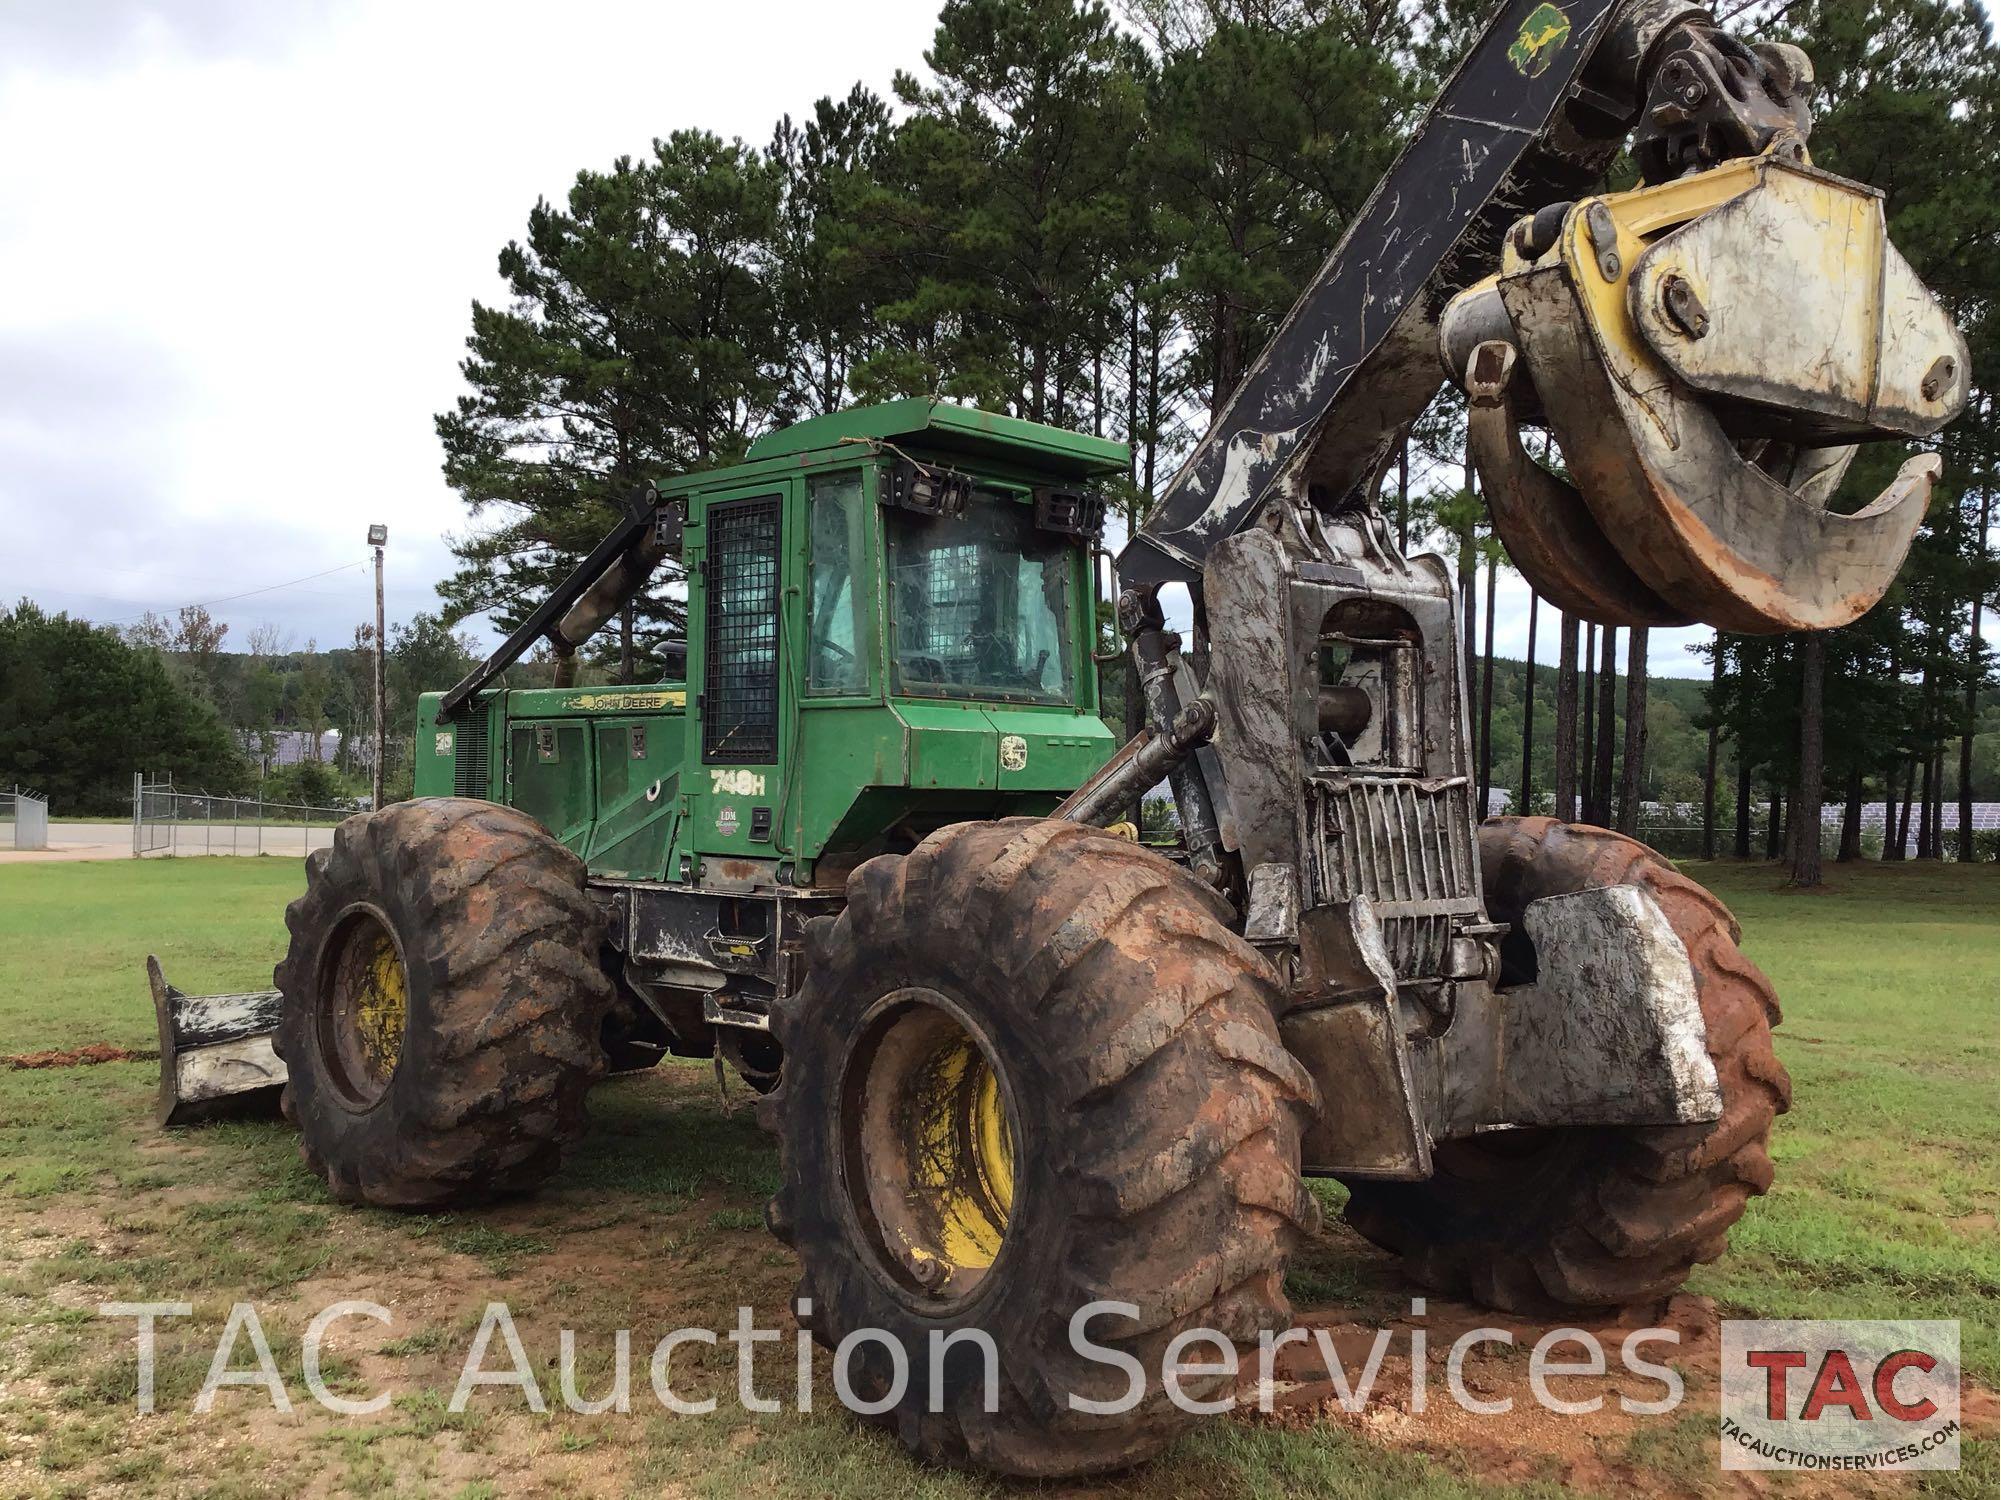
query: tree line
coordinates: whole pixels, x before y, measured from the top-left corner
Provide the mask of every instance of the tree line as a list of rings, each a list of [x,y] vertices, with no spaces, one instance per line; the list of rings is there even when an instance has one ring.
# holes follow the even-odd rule
[[[1117,506],[1130,525],[1333,245],[1487,14],[1468,0],[1135,0],[1119,13],[1080,0],[947,0],[920,66],[897,70],[887,96],[859,83],[780,120],[761,146],[684,124],[639,155],[581,171],[561,202],[539,201],[498,262],[507,300],[473,303],[463,397],[437,419],[446,475],[475,518],[442,591],[447,621],[485,612],[509,626],[603,534],[619,496],[651,476],[735,461],[760,431],[850,404],[913,395],[952,399],[1127,440],[1135,457]],[[1943,799],[1972,797],[1988,768],[1976,750],[1991,659],[1978,631],[1995,583],[1986,537],[1995,481],[1995,69],[1986,16],[1964,0],[1762,0],[1734,15],[1733,29],[1800,43],[1816,62],[1814,161],[1882,188],[1892,237],[1966,331],[1974,366],[1972,410],[1940,439],[1947,472],[1902,583],[1858,625],[1820,637],[1718,638],[1709,689],[1666,723],[1645,679],[1646,633],[1589,630],[1533,603],[1534,652],[1561,657],[1547,693],[1525,695],[1493,653],[1494,595],[1506,558],[1488,533],[1464,452],[1463,407],[1448,391],[1409,433],[1383,498],[1403,536],[1458,557],[1481,784],[1631,827],[1646,803],[1701,804],[1744,854],[1755,800],[1781,832],[1824,796],[1915,804],[1924,852],[1940,853]],[[681,630],[680,593],[670,567],[597,646],[600,667],[626,679],[655,672],[652,649]],[[1858,460],[1837,506],[1872,496],[1899,455],[1882,451]],[[1700,775],[1663,775],[1660,740],[1672,731],[1701,741]],[[1798,877],[1815,880],[1819,841],[1797,839]],[[1622,161],[1607,185],[1634,180]]]
[[[47,612],[27,599],[0,615],[0,779],[46,793],[59,813],[128,814],[134,771],[171,779],[177,786],[221,796],[258,794],[269,800],[335,805],[367,792],[372,751],[374,646],[372,627],[357,627],[351,645],[321,651],[313,641],[295,648],[270,624],[251,629],[244,650],[228,650],[229,627],[197,604],[168,617],[150,613],[123,629]],[[385,797],[409,796],[417,697],[462,678],[478,657],[472,640],[421,612],[407,623],[392,624],[384,664],[388,711]],[[296,735],[296,755],[277,755],[279,736]],[[331,748],[324,746],[329,729],[339,733]]]
[[[539,201],[497,260],[505,297],[472,304],[463,396],[436,420],[447,476],[473,517],[426,639],[435,646],[474,614],[511,626],[604,532],[623,494],[656,475],[733,462],[761,431],[850,404],[917,394],[961,401],[1127,440],[1134,465],[1114,500],[1130,525],[1333,245],[1487,14],[1470,0],[1135,0],[1119,13],[1076,0],[949,0],[928,47],[882,94],[862,84],[829,92],[754,145],[681,122],[643,153],[582,170],[560,201]],[[1892,237],[1966,331],[1973,361],[1973,410],[1940,437],[1946,475],[1899,587],[1855,627],[1817,637],[1718,638],[1701,703],[1664,698],[1645,681],[1643,632],[1591,632],[1534,603],[1536,690],[1493,652],[1493,599],[1507,560],[1489,534],[1464,453],[1462,405],[1448,391],[1409,433],[1382,499],[1402,535],[1458,558],[1479,778],[1528,801],[1554,797],[1603,822],[1636,821],[1644,802],[1686,803],[1685,767],[1661,756],[1689,728],[1704,742],[1699,798],[1725,829],[1748,798],[1780,816],[1811,803],[1891,798],[1938,853],[1944,800],[1973,796],[1987,768],[1977,745],[1992,662],[1978,627],[1996,600],[1987,534],[1995,482],[1995,67],[1989,23],[1965,0],[1766,0],[1732,19],[1733,30],[1800,42],[1816,62],[1814,161],[1882,188]],[[366,719],[350,658],[367,640],[326,652],[258,652],[208,674],[200,635],[178,638],[148,646],[192,673],[224,725]],[[597,670],[627,681],[659,672],[658,645],[681,634],[681,591],[670,567],[595,646]],[[1899,456],[1884,450],[1857,461],[1837,506],[1871,496]],[[441,660],[424,665],[425,688],[456,676]]]

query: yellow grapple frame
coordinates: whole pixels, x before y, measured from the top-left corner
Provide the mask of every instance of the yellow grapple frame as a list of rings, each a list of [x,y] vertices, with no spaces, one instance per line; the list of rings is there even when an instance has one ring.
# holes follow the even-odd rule
[[[1929,437],[1961,410],[1967,396],[1967,349],[1951,322],[1887,238],[1879,192],[1778,154],[1729,163],[1658,186],[1584,199],[1511,232],[1499,272],[1457,297],[1442,319],[1442,347],[1471,398],[1470,447],[1501,537],[1529,581],[1562,609],[1607,625],[1706,623],[1749,634],[1824,629],[1852,622],[1887,591],[1923,517],[1940,461],[1931,453],[1912,457],[1874,502],[1846,514],[1828,507],[1858,441]],[[1530,459],[1520,438],[1523,424],[1544,425],[1563,457],[1567,479]]]

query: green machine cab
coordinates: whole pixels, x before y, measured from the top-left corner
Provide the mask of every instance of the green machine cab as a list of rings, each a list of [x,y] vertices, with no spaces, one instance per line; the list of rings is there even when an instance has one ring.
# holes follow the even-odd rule
[[[626,977],[646,1006],[626,1020],[658,1046],[707,1055],[709,1027],[762,1029],[770,1001],[791,984],[797,928],[813,915],[835,909],[847,871],[876,853],[904,851],[949,822],[1047,812],[1108,759],[1116,741],[1099,716],[1095,648],[1095,540],[1103,513],[1094,485],[1128,470],[1126,445],[1027,421],[916,399],[813,418],[758,440],[742,464],[660,482],[629,517],[629,536],[608,564],[594,554],[549,617],[597,582],[599,605],[562,621],[529,620],[562,648],[580,640],[651,573],[657,558],[678,553],[688,579],[685,680],[427,695],[420,700],[416,794],[504,802],[532,815],[586,862]]]

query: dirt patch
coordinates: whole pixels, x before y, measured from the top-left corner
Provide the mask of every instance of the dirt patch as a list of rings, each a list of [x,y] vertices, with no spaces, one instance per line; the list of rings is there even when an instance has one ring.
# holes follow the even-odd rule
[[[1358,1323],[1334,1309],[1311,1312],[1298,1322],[1310,1339],[1279,1350],[1270,1391],[1263,1395],[1271,1414],[1253,1418],[1295,1428],[1333,1423],[1379,1445],[1443,1456],[1459,1455],[1488,1479],[1555,1482],[1571,1489],[1666,1496],[1688,1494],[1687,1478],[1623,1460],[1637,1434],[1651,1419],[1622,1410],[1620,1401],[1658,1401],[1667,1393],[1659,1377],[1633,1374],[1620,1360],[1620,1345],[1640,1324],[1616,1320],[1578,1320],[1572,1324],[1539,1325],[1433,1297],[1397,1317]],[[1655,1324],[1666,1335],[1637,1351],[1648,1362],[1672,1364],[1691,1398],[1714,1381],[1718,1352],[1717,1312],[1706,1299],[1678,1295]],[[1549,1392],[1565,1400],[1603,1399],[1595,1411],[1568,1415],[1546,1409],[1530,1385],[1530,1352],[1545,1333],[1560,1326],[1576,1326],[1596,1337],[1611,1366],[1605,1377],[1551,1377]],[[1447,1387],[1446,1355],[1459,1339],[1484,1330],[1461,1360],[1463,1396]],[[1558,1365],[1585,1359],[1583,1348],[1568,1342],[1549,1356]],[[1413,1365],[1421,1359],[1423,1374],[1413,1381]],[[1466,1410],[1470,1401],[1488,1409]]]
[[[103,1043],[93,1043],[74,1049],[54,1049],[20,1054],[0,1056],[0,1062],[15,1070],[77,1067],[115,1062],[157,1060],[160,1053],[154,1049],[134,1050]]]
[[[212,1487],[318,1497],[488,1486],[493,1494],[686,1495],[707,1474],[758,1495],[858,1494],[858,1467],[881,1466],[879,1488],[917,1496],[968,1493],[956,1480],[907,1467],[894,1443],[839,1415],[824,1355],[816,1356],[815,1414],[754,1421],[737,1407],[734,1348],[681,1348],[671,1374],[681,1395],[721,1399],[713,1418],[668,1417],[650,1390],[649,1355],[672,1329],[729,1330],[744,1303],[781,1336],[757,1353],[755,1389],[782,1399],[791,1392],[796,1261],[757,1226],[770,1150],[746,1123],[722,1119],[708,1072],[682,1068],[610,1082],[592,1097],[595,1127],[566,1173],[536,1195],[451,1214],[395,1214],[335,1207],[290,1168],[294,1143],[283,1127],[198,1130],[167,1137],[131,1124],[130,1147],[158,1168],[159,1183],[110,1194],[97,1186],[0,1202],[0,1493],[37,1491],[56,1479],[84,1492],[169,1493]],[[1550,1391],[1568,1399],[1605,1398],[1598,1411],[1571,1416],[1544,1409],[1529,1379],[1530,1349],[1554,1327],[1432,1297],[1419,1312],[1395,1262],[1333,1223],[1304,1249],[1293,1296],[1304,1337],[1280,1349],[1265,1414],[1252,1353],[1231,1437],[1291,1448],[1279,1431],[1341,1430],[1378,1450],[1433,1459],[1444,1474],[1639,1499],[1908,1493],[1908,1479],[1823,1483],[1811,1475],[1725,1475],[1717,1467],[1718,1308],[1684,1295],[1644,1323],[1574,1319],[1605,1347],[1608,1375],[1552,1376]],[[294,1407],[279,1414],[259,1389],[224,1389],[210,1414],[192,1410],[232,1303],[254,1304]],[[513,1388],[478,1391],[462,1415],[447,1410],[488,1301],[506,1302],[550,1412],[534,1415]],[[1225,1463],[1199,1447],[1192,1457],[1085,1485],[1041,1490],[1051,1500],[1188,1500],[1230,1490]],[[101,1302],[154,1297],[192,1301],[193,1314],[162,1321],[161,1410],[147,1418],[132,1410],[135,1325],[96,1314]],[[382,1304],[392,1322],[345,1315],[330,1326],[322,1349],[341,1395],[393,1401],[371,1417],[339,1417],[311,1400],[304,1384],[299,1337],[314,1314],[347,1298]],[[614,1390],[614,1329],[631,1330],[630,1414],[572,1414],[562,1404],[562,1332],[573,1332],[575,1390],[599,1399]],[[1676,1335],[1639,1350],[1646,1362],[1673,1365],[1685,1388],[1680,1407],[1662,1416],[1620,1410],[1619,1399],[1659,1401],[1661,1378],[1621,1367],[1621,1343],[1642,1325]],[[1513,1345],[1478,1343],[1462,1362],[1467,1393],[1485,1403],[1513,1400],[1505,1415],[1464,1411],[1447,1386],[1447,1357],[1456,1339],[1488,1326],[1509,1329]],[[1961,1412],[1969,1434],[1995,1431],[1994,1393],[1968,1382]],[[1422,1407],[1412,1381],[1414,1333],[1424,1335]],[[1371,1386],[1359,1391],[1377,1340],[1388,1333]],[[483,1366],[504,1369],[510,1357],[495,1341]],[[246,1341],[232,1359],[239,1371],[255,1363]],[[1357,1496],[1399,1493],[1359,1479]],[[1551,1357],[1570,1363],[1583,1351],[1567,1344]]]
[[[1402,1316],[1355,1322],[1340,1309],[1316,1310],[1298,1319],[1310,1339],[1279,1349],[1263,1414],[1255,1378],[1240,1394],[1239,1418],[1299,1429],[1328,1423],[1346,1428],[1372,1443],[1464,1463],[1486,1480],[1556,1483],[1566,1490],[1643,1497],[1768,1495],[1771,1475],[1722,1471],[1716,1464],[1716,1416],[1721,1359],[1720,1312],[1709,1298],[1675,1295],[1654,1319],[1584,1318],[1541,1324],[1434,1297]],[[1545,1388],[1557,1400],[1601,1403],[1592,1411],[1560,1412],[1544,1404],[1531,1379],[1531,1352],[1542,1337],[1558,1329],[1588,1332],[1604,1352],[1605,1374],[1549,1375]],[[1811,1497],[1902,1492],[1903,1478],[1788,1474],[1788,1495]],[[1989,1435],[1996,1429],[1996,1395],[1967,1377],[1962,1385],[1962,1420],[1970,1434]],[[1467,1402],[1447,1387],[1448,1354],[1458,1339],[1482,1331],[1460,1363]],[[1661,1401],[1670,1393],[1661,1373],[1668,1366],[1683,1389],[1671,1415],[1627,1409]],[[1589,1359],[1585,1346],[1565,1339],[1548,1353],[1552,1370]],[[1423,1337],[1424,1373],[1413,1385],[1413,1334]],[[1642,1334],[1629,1361],[1622,1350],[1633,1335]]]

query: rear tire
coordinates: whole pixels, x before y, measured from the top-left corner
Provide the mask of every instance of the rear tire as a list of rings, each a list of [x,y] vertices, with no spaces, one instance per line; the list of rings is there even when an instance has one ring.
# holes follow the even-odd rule
[[[1503,947],[1503,985],[1532,980],[1534,957],[1520,919],[1528,903],[1541,897],[1624,883],[1646,888],[1688,951],[1724,1106],[1715,1122],[1665,1127],[1591,1127],[1511,1132],[1442,1144],[1434,1154],[1435,1176],[1417,1184],[1353,1180],[1345,1218],[1365,1238],[1400,1255],[1417,1281],[1496,1309],[1532,1315],[1644,1305],[1676,1292],[1696,1264],[1715,1260],[1725,1249],[1727,1230],[1774,1178],[1767,1145],[1774,1117],[1790,1106],[1790,1082],[1770,1043],[1780,1011],[1768,978],[1738,949],[1739,927],[1722,902],[1642,844],[1610,831],[1543,818],[1496,818],[1483,823],[1479,836],[1486,901],[1491,917],[1514,926]]]
[[[613,991],[596,959],[603,923],[585,889],[583,864],[527,815],[492,803],[432,797],[398,804],[342,822],[330,848],[308,857],[306,892],[286,910],[291,948],[273,976],[285,999],[276,1045],[288,1068],[283,1110],[301,1129],[301,1157],[339,1199],[387,1207],[430,1208],[520,1191],[549,1176],[586,1127],[584,1095],[605,1064],[599,1031]]]
[[[605,1077],[621,1076],[654,1068],[672,1049],[672,1036],[623,976],[623,955],[607,947],[600,952],[600,963],[613,994],[600,1025],[600,1047],[605,1059]]]
[[[1122,1467],[1151,1455],[1194,1420],[1166,1398],[1160,1379],[1163,1349],[1184,1328],[1215,1328],[1240,1346],[1290,1322],[1282,1281],[1289,1251],[1319,1220],[1298,1170],[1301,1129],[1318,1103],[1313,1082],[1279,1042],[1273,1018],[1278,992],[1268,965],[1223,924],[1227,909],[1212,891],[1155,854],[1082,825],[1022,819],[946,828],[906,857],[874,858],[850,876],[845,912],[808,928],[809,980],[774,1016],[785,1059],[782,1084],[759,1112],[781,1135],[782,1187],[767,1211],[772,1230],[798,1251],[813,1335],[831,1348],[855,1330],[884,1329],[905,1352],[910,1386],[882,1416],[922,1458],[1051,1479]],[[1138,1358],[1146,1376],[1138,1405],[1116,1416],[1071,1411],[1069,1395],[1113,1401],[1127,1392],[1127,1375],[1072,1348],[1070,1318],[1096,1299],[1135,1304],[1138,1318],[1096,1317],[1087,1336]],[[944,1364],[941,1411],[928,1411],[929,1334],[982,1329],[998,1350],[998,1409],[984,1410],[984,1359],[963,1341]],[[853,1385],[864,1400],[889,1394],[891,1358],[874,1340],[857,1344]],[[1213,1396],[1217,1381],[1191,1378],[1189,1395]]]
[[[738,1027],[718,1027],[717,1046],[743,1084],[759,1095],[768,1095],[779,1085],[783,1060],[782,1050],[771,1035]]]

